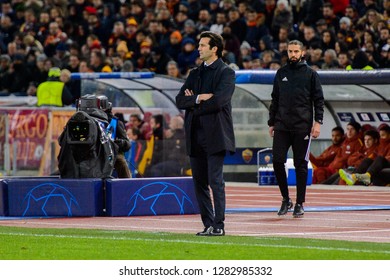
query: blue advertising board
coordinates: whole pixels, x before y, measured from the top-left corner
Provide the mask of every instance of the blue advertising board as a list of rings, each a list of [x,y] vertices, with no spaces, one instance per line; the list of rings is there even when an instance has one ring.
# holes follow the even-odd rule
[[[106,207],[108,216],[140,216],[198,214],[199,210],[194,190],[193,182],[191,177],[165,177],[163,178],[143,178],[121,179],[110,179],[106,180]]]
[[[53,216],[63,216],[67,217],[84,216],[98,216],[103,215],[104,200],[102,179],[70,179],[48,178],[39,178],[25,179],[10,179],[4,180],[7,185],[8,193],[8,198],[9,216],[19,216],[23,217],[36,216],[46,217]]]

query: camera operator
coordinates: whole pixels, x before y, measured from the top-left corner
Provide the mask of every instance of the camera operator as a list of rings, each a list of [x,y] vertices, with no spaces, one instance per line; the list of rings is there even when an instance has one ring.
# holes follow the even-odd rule
[[[113,115],[112,110],[112,106],[109,101],[107,107],[103,107],[103,111],[107,114],[109,125],[107,129],[113,140],[115,145],[115,150],[116,158],[114,166],[115,169],[119,178],[131,178],[131,174],[124,156],[125,152],[129,150],[131,145],[125,129],[125,124],[115,116]],[[103,99],[107,100],[107,96],[98,96],[98,99]]]

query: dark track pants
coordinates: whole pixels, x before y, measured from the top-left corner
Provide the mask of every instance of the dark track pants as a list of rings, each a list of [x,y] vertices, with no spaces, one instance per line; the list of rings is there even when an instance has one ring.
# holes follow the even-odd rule
[[[289,193],[285,165],[289,148],[292,147],[294,163],[296,175],[297,194],[296,199],[296,203],[302,204],[305,200],[306,188],[308,172],[308,161],[306,161],[305,157],[308,150],[309,140],[310,134],[301,132],[278,131],[274,131],[273,144],[273,165],[276,178],[278,182],[280,191],[283,198],[285,199],[289,198]]]

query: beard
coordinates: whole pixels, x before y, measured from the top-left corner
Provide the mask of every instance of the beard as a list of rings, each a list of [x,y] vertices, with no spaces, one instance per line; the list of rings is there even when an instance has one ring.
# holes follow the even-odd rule
[[[302,60],[303,56],[301,56],[295,60],[290,59],[290,58],[287,60],[289,64],[289,65],[294,66],[295,66]]]

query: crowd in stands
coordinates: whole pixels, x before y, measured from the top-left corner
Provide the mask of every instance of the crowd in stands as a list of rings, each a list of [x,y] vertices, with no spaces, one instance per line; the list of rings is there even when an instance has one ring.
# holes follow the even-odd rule
[[[122,114],[122,121],[126,123],[127,133],[132,144],[131,148],[125,155],[130,169],[134,177],[171,177],[188,175],[189,165],[189,161],[185,149],[184,118],[179,115],[170,117],[167,115],[159,114],[143,116],[139,114],[131,114],[129,123],[124,120]]]
[[[390,0],[194,0],[65,0],[1,0],[0,21],[0,95],[15,93],[20,95],[35,94],[36,87],[47,79],[49,68],[56,67],[74,72],[149,71],[181,78],[186,76],[191,68],[199,64],[197,46],[198,36],[202,31],[211,30],[222,35],[225,44],[224,61],[235,69],[278,69],[287,59],[287,44],[289,40],[298,39],[304,42],[307,51],[306,60],[314,69],[364,69],[389,68],[390,44]]]

